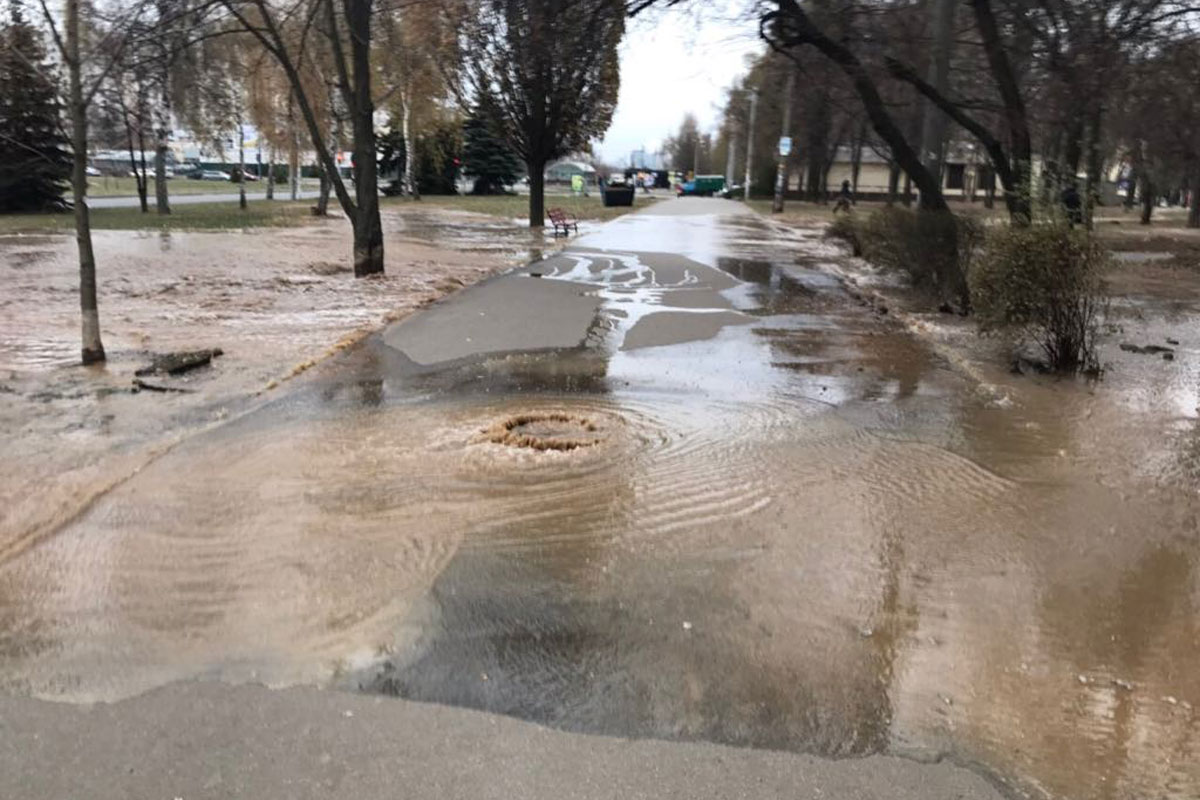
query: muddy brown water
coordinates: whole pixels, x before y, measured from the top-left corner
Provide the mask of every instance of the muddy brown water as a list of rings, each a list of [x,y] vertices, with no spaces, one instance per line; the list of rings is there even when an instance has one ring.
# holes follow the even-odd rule
[[[379,338],[346,358],[337,374],[285,396],[266,409],[187,441],[99,500],[80,520],[0,568],[0,689],[72,702],[125,697],[178,678],[320,684],[490,710],[577,731],[728,743],[845,756],[884,752],[973,763],[1017,792],[1071,798],[1200,796],[1200,541],[1197,534],[1196,342],[1184,342],[1173,368],[1128,355],[1102,384],[1014,378],[965,365],[931,333],[915,337],[902,322],[857,303],[831,275],[829,250],[815,237],[778,230],[719,201],[691,201],[620,220],[509,281],[563,281],[602,301],[580,346],[414,362]],[[510,423],[547,436],[595,435],[590,446],[561,450],[520,447],[487,434]],[[1177,308],[1162,314],[1136,298],[1113,312],[1127,327],[1158,334],[1191,317]]]

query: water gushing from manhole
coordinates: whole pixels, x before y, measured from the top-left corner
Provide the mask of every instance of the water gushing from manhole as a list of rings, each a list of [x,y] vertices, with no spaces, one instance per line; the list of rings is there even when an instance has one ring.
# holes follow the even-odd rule
[[[483,432],[486,440],[494,443],[543,451],[568,451],[600,444],[599,427],[588,418],[563,412],[540,412],[515,415],[495,424]]]

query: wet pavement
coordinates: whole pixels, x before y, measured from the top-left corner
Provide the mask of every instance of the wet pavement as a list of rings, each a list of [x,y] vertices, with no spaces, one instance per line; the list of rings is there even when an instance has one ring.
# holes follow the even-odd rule
[[[1028,380],[1012,387],[982,379],[893,317],[858,302],[828,266],[835,255],[813,234],[784,231],[724,200],[668,201],[579,238],[567,250],[459,293],[387,329],[319,378],[254,413],[184,442],[102,497],[50,539],[0,564],[0,691],[72,701],[125,698],[183,678],[323,685],[497,712],[572,731],[718,743],[842,757],[881,753],[965,762],[1023,792],[1068,798],[1200,796],[1200,605],[1195,368],[1185,341],[1175,382],[1092,384]]]

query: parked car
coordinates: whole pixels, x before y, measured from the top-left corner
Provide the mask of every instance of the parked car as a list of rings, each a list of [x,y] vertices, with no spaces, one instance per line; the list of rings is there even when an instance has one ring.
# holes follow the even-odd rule
[[[145,180],[152,181],[155,177],[155,169],[152,167],[147,167],[145,171]],[[137,170],[129,170],[127,173],[127,177],[138,177],[143,171],[139,169]],[[164,172],[165,178],[169,180],[175,177],[173,170],[168,168]]]
[[[195,180],[216,181],[232,181],[231,174],[217,170],[205,170],[201,169],[190,173],[188,177]]]
[[[234,182],[239,182],[243,179],[247,182],[255,182],[259,180],[259,176],[251,172],[247,171],[243,173],[240,169],[235,169],[230,174],[230,179]]]
[[[92,177],[98,177],[102,176],[102,172],[95,167],[90,165],[85,167],[85,175]]]

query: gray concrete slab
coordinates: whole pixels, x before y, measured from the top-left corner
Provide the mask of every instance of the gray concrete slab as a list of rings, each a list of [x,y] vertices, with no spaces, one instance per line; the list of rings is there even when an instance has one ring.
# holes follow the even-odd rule
[[[51,798],[94,800],[242,798],[257,800],[405,798],[496,800],[609,800],[824,798],[831,800],[998,800],[1003,796],[983,777],[948,763],[924,764],[884,755],[845,760],[705,744],[634,740],[566,733],[496,715],[400,700],[302,688],[276,691],[261,687],[184,682],[112,705],[78,706],[0,697],[0,796],[12,800]]]
[[[385,331],[383,341],[419,364],[427,365],[490,353],[576,347],[583,342],[600,305],[601,299],[585,286],[568,282],[539,279],[526,274],[510,274],[452,296],[429,311],[409,317]]]

